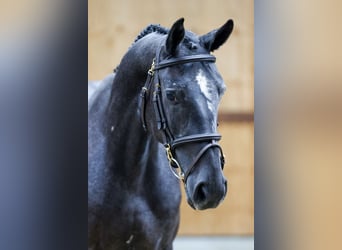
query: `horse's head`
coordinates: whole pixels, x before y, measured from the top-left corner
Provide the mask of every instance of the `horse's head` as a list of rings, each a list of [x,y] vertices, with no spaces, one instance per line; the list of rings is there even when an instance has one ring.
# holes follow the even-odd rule
[[[195,209],[215,208],[225,197],[227,190],[227,183],[222,171],[224,160],[221,148],[217,142],[221,137],[217,133],[217,124],[218,106],[225,89],[225,85],[214,63],[215,58],[209,53],[219,48],[227,39],[233,30],[233,21],[229,20],[221,28],[212,31],[202,36],[198,36],[189,31],[185,31],[183,26],[184,18],[175,22],[160,46],[157,50],[156,58],[150,72],[150,77],[144,87],[146,91],[151,89],[150,104],[146,111],[152,119],[148,119],[147,125],[154,135],[166,148],[168,158],[173,170],[178,169],[175,173],[184,181],[188,203]]]

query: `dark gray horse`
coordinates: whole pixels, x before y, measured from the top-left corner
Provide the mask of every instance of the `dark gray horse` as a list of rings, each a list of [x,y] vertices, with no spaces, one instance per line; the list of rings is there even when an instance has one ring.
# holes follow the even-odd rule
[[[219,48],[227,39],[233,30],[233,21],[229,20],[220,28],[202,36],[198,36],[189,31],[184,31],[183,18],[175,22],[170,30],[157,25],[150,25],[141,33],[122,59],[115,73],[110,75],[102,81],[92,84],[89,100],[88,141],[88,243],[89,249],[135,249],[139,250],[172,249],[172,243],[177,233],[179,222],[179,210],[181,195],[178,178],[183,181],[189,205],[193,208],[199,210],[217,207],[227,194],[227,183],[222,171],[224,160],[221,148],[217,142],[221,137],[216,133],[218,105],[225,89],[225,85],[214,63],[216,58],[209,53]]]

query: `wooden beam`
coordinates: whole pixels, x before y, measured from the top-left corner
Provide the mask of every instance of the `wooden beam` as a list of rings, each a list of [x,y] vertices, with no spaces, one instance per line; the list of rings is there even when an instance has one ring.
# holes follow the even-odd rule
[[[232,112],[222,112],[224,113],[219,113],[218,118],[219,121],[224,122],[254,122],[254,113],[240,112],[242,113]]]

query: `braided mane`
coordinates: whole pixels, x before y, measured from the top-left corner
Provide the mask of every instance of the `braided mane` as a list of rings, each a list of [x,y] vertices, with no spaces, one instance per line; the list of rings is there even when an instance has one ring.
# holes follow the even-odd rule
[[[133,43],[129,48],[130,48],[138,41],[142,38],[151,33],[156,32],[163,35],[168,34],[169,31],[170,30],[158,24],[151,24],[146,27],[146,28],[142,30],[138,36],[136,38]],[[117,71],[119,66],[117,66],[113,71],[115,74]]]
[[[163,35],[168,33],[169,29],[166,28],[159,25],[154,24],[150,24],[143,30],[141,32],[137,37],[134,42],[133,44],[145,36],[151,33],[156,32]]]

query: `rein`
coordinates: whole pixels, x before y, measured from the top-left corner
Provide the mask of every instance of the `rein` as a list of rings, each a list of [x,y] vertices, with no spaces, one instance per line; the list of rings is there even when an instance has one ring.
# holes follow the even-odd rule
[[[153,88],[152,97],[153,107],[156,119],[158,130],[162,130],[164,133],[164,145],[171,172],[186,185],[187,177],[192,173],[195,168],[196,164],[209,148],[217,147],[220,151],[221,168],[223,169],[225,162],[225,160],[222,149],[217,142],[221,139],[221,135],[216,133],[209,133],[197,134],[176,138],[175,139],[167,123],[166,117],[162,102],[162,97],[161,93],[162,89],[161,82],[159,78],[158,71],[165,68],[192,62],[208,62],[213,63],[217,60],[214,56],[206,54],[193,55],[167,59],[163,60],[159,62],[159,56],[161,49],[158,49],[156,56],[153,60],[151,67],[148,71],[147,78],[145,84],[142,88],[140,96],[141,98],[140,108],[141,110],[140,114],[143,127],[147,132],[147,129],[145,115],[147,95]],[[201,149],[190,165],[188,171],[184,171],[183,169],[174,156],[175,149],[189,143],[196,143],[198,142],[208,142],[208,144]]]

